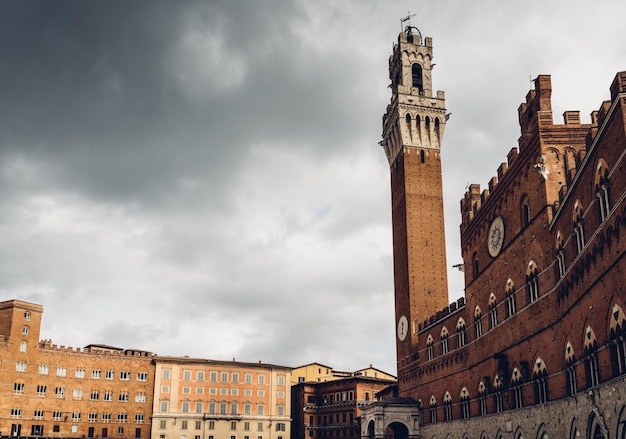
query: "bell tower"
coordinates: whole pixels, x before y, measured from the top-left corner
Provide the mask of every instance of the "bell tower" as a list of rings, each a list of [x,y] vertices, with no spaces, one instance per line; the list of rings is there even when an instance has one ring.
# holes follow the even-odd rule
[[[392,96],[383,119],[383,147],[390,165],[394,262],[394,283],[397,355],[398,368],[417,359],[418,346],[417,333],[418,324],[448,305],[441,163],[440,149],[447,117],[446,113],[444,91],[438,91],[433,97],[432,84],[432,39],[427,37],[423,40],[418,28],[408,26],[399,35],[389,62]]]

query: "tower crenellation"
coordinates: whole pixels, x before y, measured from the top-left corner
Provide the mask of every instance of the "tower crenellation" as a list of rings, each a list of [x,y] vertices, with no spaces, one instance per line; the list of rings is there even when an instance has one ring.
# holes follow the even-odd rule
[[[392,165],[404,145],[419,147],[426,149],[440,149],[445,126],[445,95],[443,91],[438,91],[433,97],[432,80],[432,41],[431,37],[426,37],[423,45],[421,34],[415,32],[410,27],[399,35],[397,43],[393,47],[393,53],[389,59],[389,77],[391,81],[390,87],[392,91],[391,101],[383,118],[383,145],[390,165]]]
[[[541,176],[540,182],[546,192],[546,203],[551,204],[560,201],[561,186],[566,186],[576,172],[576,164],[581,162],[585,154],[585,144],[589,144],[597,130],[597,126],[604,117],[610,106],[610,101],[604,102],[599,111],[591,112],[591,124],[581,123],[579,110],[570,110],[563,112],[563,124],[553,124],[551,100],[552,88],[550,75],[540,75],[534,80],[535,88],[528,91],[525,102],[518,107],[518,116],[520,128],[520,136],[517,147],[512,148],[507,155],[507,161],[502,163],[497,170],[497,176],[492,177],[479,199],[474,193],[480,193],[480,185],[472,184],[461,201],[460,208],[462,217],[461,230],[462,234],[466,234],[471,222],[479,216],[478,222],[489,220],[493,213],[493,207],[489,208],[489,213],[479,215],[488,198],[499,190],[500,185],[508,187],[517,184],[507,179],[507,175],[512,167],[516,168],[512,178],[519,179],[522,169],[527,178],[532,178],[533,173],[528,174],[528,170],[537,171],[536,176]],[[561,155],[562,159],[552,159],[546,155],[547,150],[556,151],[555,147],[562,150]]]

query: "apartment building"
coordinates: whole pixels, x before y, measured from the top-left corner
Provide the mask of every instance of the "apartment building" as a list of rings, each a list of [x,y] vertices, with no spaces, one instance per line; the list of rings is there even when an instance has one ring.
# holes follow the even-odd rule
[[[145,351],[124,349],[110,346],[93,344],[80,349],[56,345],[50,340],[39,340],[43,306],[18,300],[0,301],[0,436],[18,436],[132,438],[145,439],[150,437],[151,418],[154,377],[153,355]]]
[[[270,364],[212,360],[183,357],[155,357],[155,393],[153,411],[153,439],[286,439],[290,437],[291,421],[291,368]]]

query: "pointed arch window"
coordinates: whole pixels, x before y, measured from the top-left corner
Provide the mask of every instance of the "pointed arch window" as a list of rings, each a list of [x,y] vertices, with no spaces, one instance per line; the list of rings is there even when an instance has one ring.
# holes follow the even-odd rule
[[[587,388],[596,386],[599,384],[600,380],[597,356],[598,344],[593,329],[589,326],[586,327],[584,339],[584,350],[585,360],[584,358],[586,377]]]
[[[573,223],[573,228],[577,250],[577,253],[581,253],[584,248],[585,244],[584,224],[583,219],[583,212],[582,205],[578,199],[574,204]]]
[[[459,400],[460,400],[461,418],[466,419],[470,418],[470,396],[468,391],[466,387],[463,387],[462,391],[461,392]]]
[[[463,318],[459,318],[459,322],[458,320],[456,327],[457,339],[457,345],[459,348],[465,346],[466,342],[466,327],[465,322]]]
[[[513,281],[509,278],[506,284],[505,294],[506,298],[506,306],[505,310],[506,318],[513,316],[516,312],[515,288]]]
[[[491,293],[488,305],[489,307],[489,318],[490,330],[495,328],[498,324],[497,309],[497,301],[495,295]]]
[[[558,278],[561,279],[565,274],[565,266],[564,245],[564,241],[561,232],[557,230],[556,241],[556,262]]]
[[[531,214],[529,205],[529,201],[528,196],[524,195],[521,200],[520,206],[521,224],[522,228],[523,228],[529,224],[531,220]]]
[[[540,404],[548,402],[548,376],[544,361],[540,358],[537,358],[533,370],[533,383],[535,399],[535,404]]]
[[[437,116],[434,119],[434,132],[435,138],[434,140],[436,145],[440,145],[441,139],[441,129],[440,120]]]
[[[615,377],[626,373],[626,339],[625,335],[626,329],[626,318],[624,312],[620,306],[617,303],[613,305],[610,320],[610,332],[611,360],[613,375]]]
[[[434,340],[431,334],[428,334],[426,345],[427,357],[429,361],[434,359]]]
[[[535,263],[531,260],[528,265],[526,276],[526,280],[528,291],[528,302],[531,303],[537,301],[540,295],[538,280],[538,269]]]
[[[482,314],[481,310],[479,306],[476,306],[474,316],[474,323],[476,335],[476,338],[480,338],[483,334],[482,325]]]
[[[575,367],[576,361],[573,348],[569,340],[566,345],[565,352],[565,362],[566,370],[565,368],[566,376],[567,393],[570,397],[577,393],[577,383]]]
[[[479,274],[479,263],[478,259],[477,252],[475,252],[472,257],[472,265],[474,278],[477,278]]]
[[[429,407],[430,417],[430,421],[433,425],[437,422],[437,405],[436,398],[432,394],[430,401]]]
[[[449,351],[449,345],[448,343],[449,333],[446,327],[444,326],[442,330],[440,335],[441,347],[441,354],[444,355],[448,353]]]
[[[596,167],[595,182],[595,192],[598,199],[599,207],[600,221],[602,222],[607,218],[611,208],[610,203],[610,185],[608,167],[606,163],[603,159],[600,159]]]
[[[497,414],[503,411],[503,383],[501,379],[497,373],[494,379],[493,392],[494,409]]]
[[[446,392],[444,396],[443,404],[444,414],[444,421],[450,421],[453,419],[452,416],[452,400],[451,396],[449,392]]]
[[[418,63],[414,63],[412,66],[412,86],[416,88],[418,88],[420,94],[424,93],[423,92],[423,81],[422,66]]]
[[[411,116],[408,112],[405,117],[406,131],[407,134],[410,141],[411,135]]]
[[[523,395],[522,386],[523,382],[521,373],[516,366],[513,370],[511,377],[512,399],[514,409],[518,409],[523,407]]]
[[[478,390],[479,416],[483,416],[487,414],[486,396],[487,390],[485,385],[483,381],[482,380],[479,384]]]

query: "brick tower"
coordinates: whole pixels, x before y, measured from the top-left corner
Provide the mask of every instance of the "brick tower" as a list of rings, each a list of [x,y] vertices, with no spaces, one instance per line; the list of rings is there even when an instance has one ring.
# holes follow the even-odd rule
[[[395,309],[397,332],[396,337],[398,366],[415,360],[411,354],[417,352],[417,327],[419,323],[448,305],[440,148],[445,126],[446,116],[444,92],[438,90],[434,98],[432,90],[432,38],[425,38],[424,42],[418,29],[408,26],[399,36],[389,60],[389,69],[392,93],[391,101],[383,118],[383,146],[390,166],[393,234]]]

